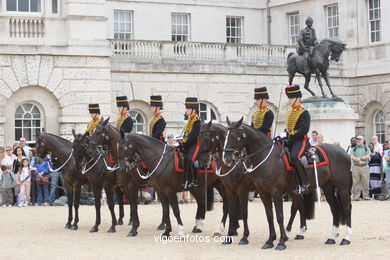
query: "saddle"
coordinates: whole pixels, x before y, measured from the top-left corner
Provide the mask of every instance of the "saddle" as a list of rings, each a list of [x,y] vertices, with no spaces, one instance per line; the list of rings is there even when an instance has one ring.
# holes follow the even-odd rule
[[[317,167],[326,166],[324,165],[329,165],[329,160],[327,155],[323,149],[319,146],[310,146],[310,148],[304,152],[304,156],[306,157],[308,162],[308,166],[305,168],[314,168],[314,160],[316,161]],[[283,155],[283,159],[286,167],[288,171],[291,171],[295,169],[292,167],[291,154],[288,148],[287,147],[283,147],[283,152],[282,150]]]
[[[185,171],[185,166],[184,160],[185,162],[185,157],[184,153],[180,150],[176,149],[174,153],[174,161],[175,171],[178,173],[184,173]],[[210,164],[205,168],[207,169],[197,169],[198,174],[209,174],[216,173],[216,163],[214,159],[213,159],[211,164]]]

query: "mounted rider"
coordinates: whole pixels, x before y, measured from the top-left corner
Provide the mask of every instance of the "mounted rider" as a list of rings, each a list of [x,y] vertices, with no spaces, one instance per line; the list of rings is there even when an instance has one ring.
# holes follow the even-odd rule
[[[262,87],[260,88],[255,88],[254,93],[255,104],[259,109],[253,114],[252,119],[251,126],[257,130],[258,130],[267,135],[267,136],[271,136],[271,129],[274,118],[274,116],[273,112],[269,109],[267,100],[269,99],[268,90],[267,92],[267,87]]]
[[[292,165],[298,173],[299,178],[301,184],[299,189],[300,193],[304,193],[308,192],[309,186],[305,166],[306,162],[301,161],[302,157],[309,146],[308,138],[307,134],[310,128],[310,122],[311,120],[309,112],[304,108],[300,102],[301,101],[302,93],[299,85],[291,85],[286,88],[285,91],[288,98],[288,104],[291,105],[291,109],[288,111],[286,119],[286,128],[285,132],[281,133],[280,138],[287,138],[290,148]]]
[[[162,142],[164,142],[164,133],[166,125],[165,119],[162,116],[163,104],[161,95],[157,95],[153,96],[153,94],[150,98],[150,108],[152,112],[154,115],[149,124],[149,135],[161,141]]]
[[[89,107],[88,107],[91,118],[91,120],[88,125],[86,131],[84,135],[87,136],[92,136],[93,133],[97,125],[99,124],[100,120],[100,109],[99,104],[89,104]]]
[[[313,18],[309,17],[308,17],[305,22],[307,26],[302,30],[301,31],[298,38],[298,46],[299,44],[298,54],[304,56],[306,62],[303,75],[306,75],[310,73],[310,58],[312,57],[314,50],[315,47],[318,43],[315,31],[312,27],[313,23]]]
[[[184,135],[180,145],[184,149],[185,157],[185,163],[187,178],[187,180],[184,187],[186,190],[197,187],[196,181],[197,177],[197,170],[194,163],[197,159],[198,154],[200,145],[199,141],[199,137],[201,122],[198,116],[199,108],[199,103],[197,97],[187,97],[185,101],[186,111],[186,115],[188,116],[188,120],[184,129]]]
[[[119,131],[120,131],[122,139],[124,138],[124,133],[129,133],[132,131],[133,125],[133,119],[130,117],[129,112],[129,104],[127,96],[117,96],[116,99],[117,106],[119,114],[120,115],[117,120],[115,128]]]

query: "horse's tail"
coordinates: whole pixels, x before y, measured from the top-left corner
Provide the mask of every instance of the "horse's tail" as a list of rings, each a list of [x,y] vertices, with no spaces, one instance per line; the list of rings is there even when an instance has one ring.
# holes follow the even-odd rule
[[[305,217],[307,220],[312,219],[314,219],[315,215],[315,208],[316,192],[314,191],[312,191],[307,194],[303,194],[303,205],[304,209]]]
[[[287,57],[287,61],[293,54],[294,56],[294,52],[290,52]]]
[[[207,188],[207,211],[209,211],[213,210],[214,198],[214,186],[212,185],[208,185]]]

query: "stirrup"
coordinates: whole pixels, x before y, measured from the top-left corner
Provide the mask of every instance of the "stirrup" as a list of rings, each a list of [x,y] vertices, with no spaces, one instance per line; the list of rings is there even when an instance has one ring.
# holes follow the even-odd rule
[[[309,188],[310,184],[301,184],[303,185],[299,185],[298,188],[297,193],[300,194],[307,194],[309,192]]]

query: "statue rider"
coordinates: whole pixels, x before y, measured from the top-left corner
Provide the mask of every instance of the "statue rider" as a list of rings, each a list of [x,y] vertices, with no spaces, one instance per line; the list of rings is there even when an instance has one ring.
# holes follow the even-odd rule
[[[304,73],[302,74],[306,75],[310,73],[310,58],[312,57],[314,50],[315,47],[318,43],[316,36],[315,30],[312,27],[313,23],[313,19],[310,17],[308,17],[305,22],[307,26],[302,30],[301,31],[298,40],[299,47],[298,52],[299,55],[303,55],[305,58],[306,63],[305,64]]]

